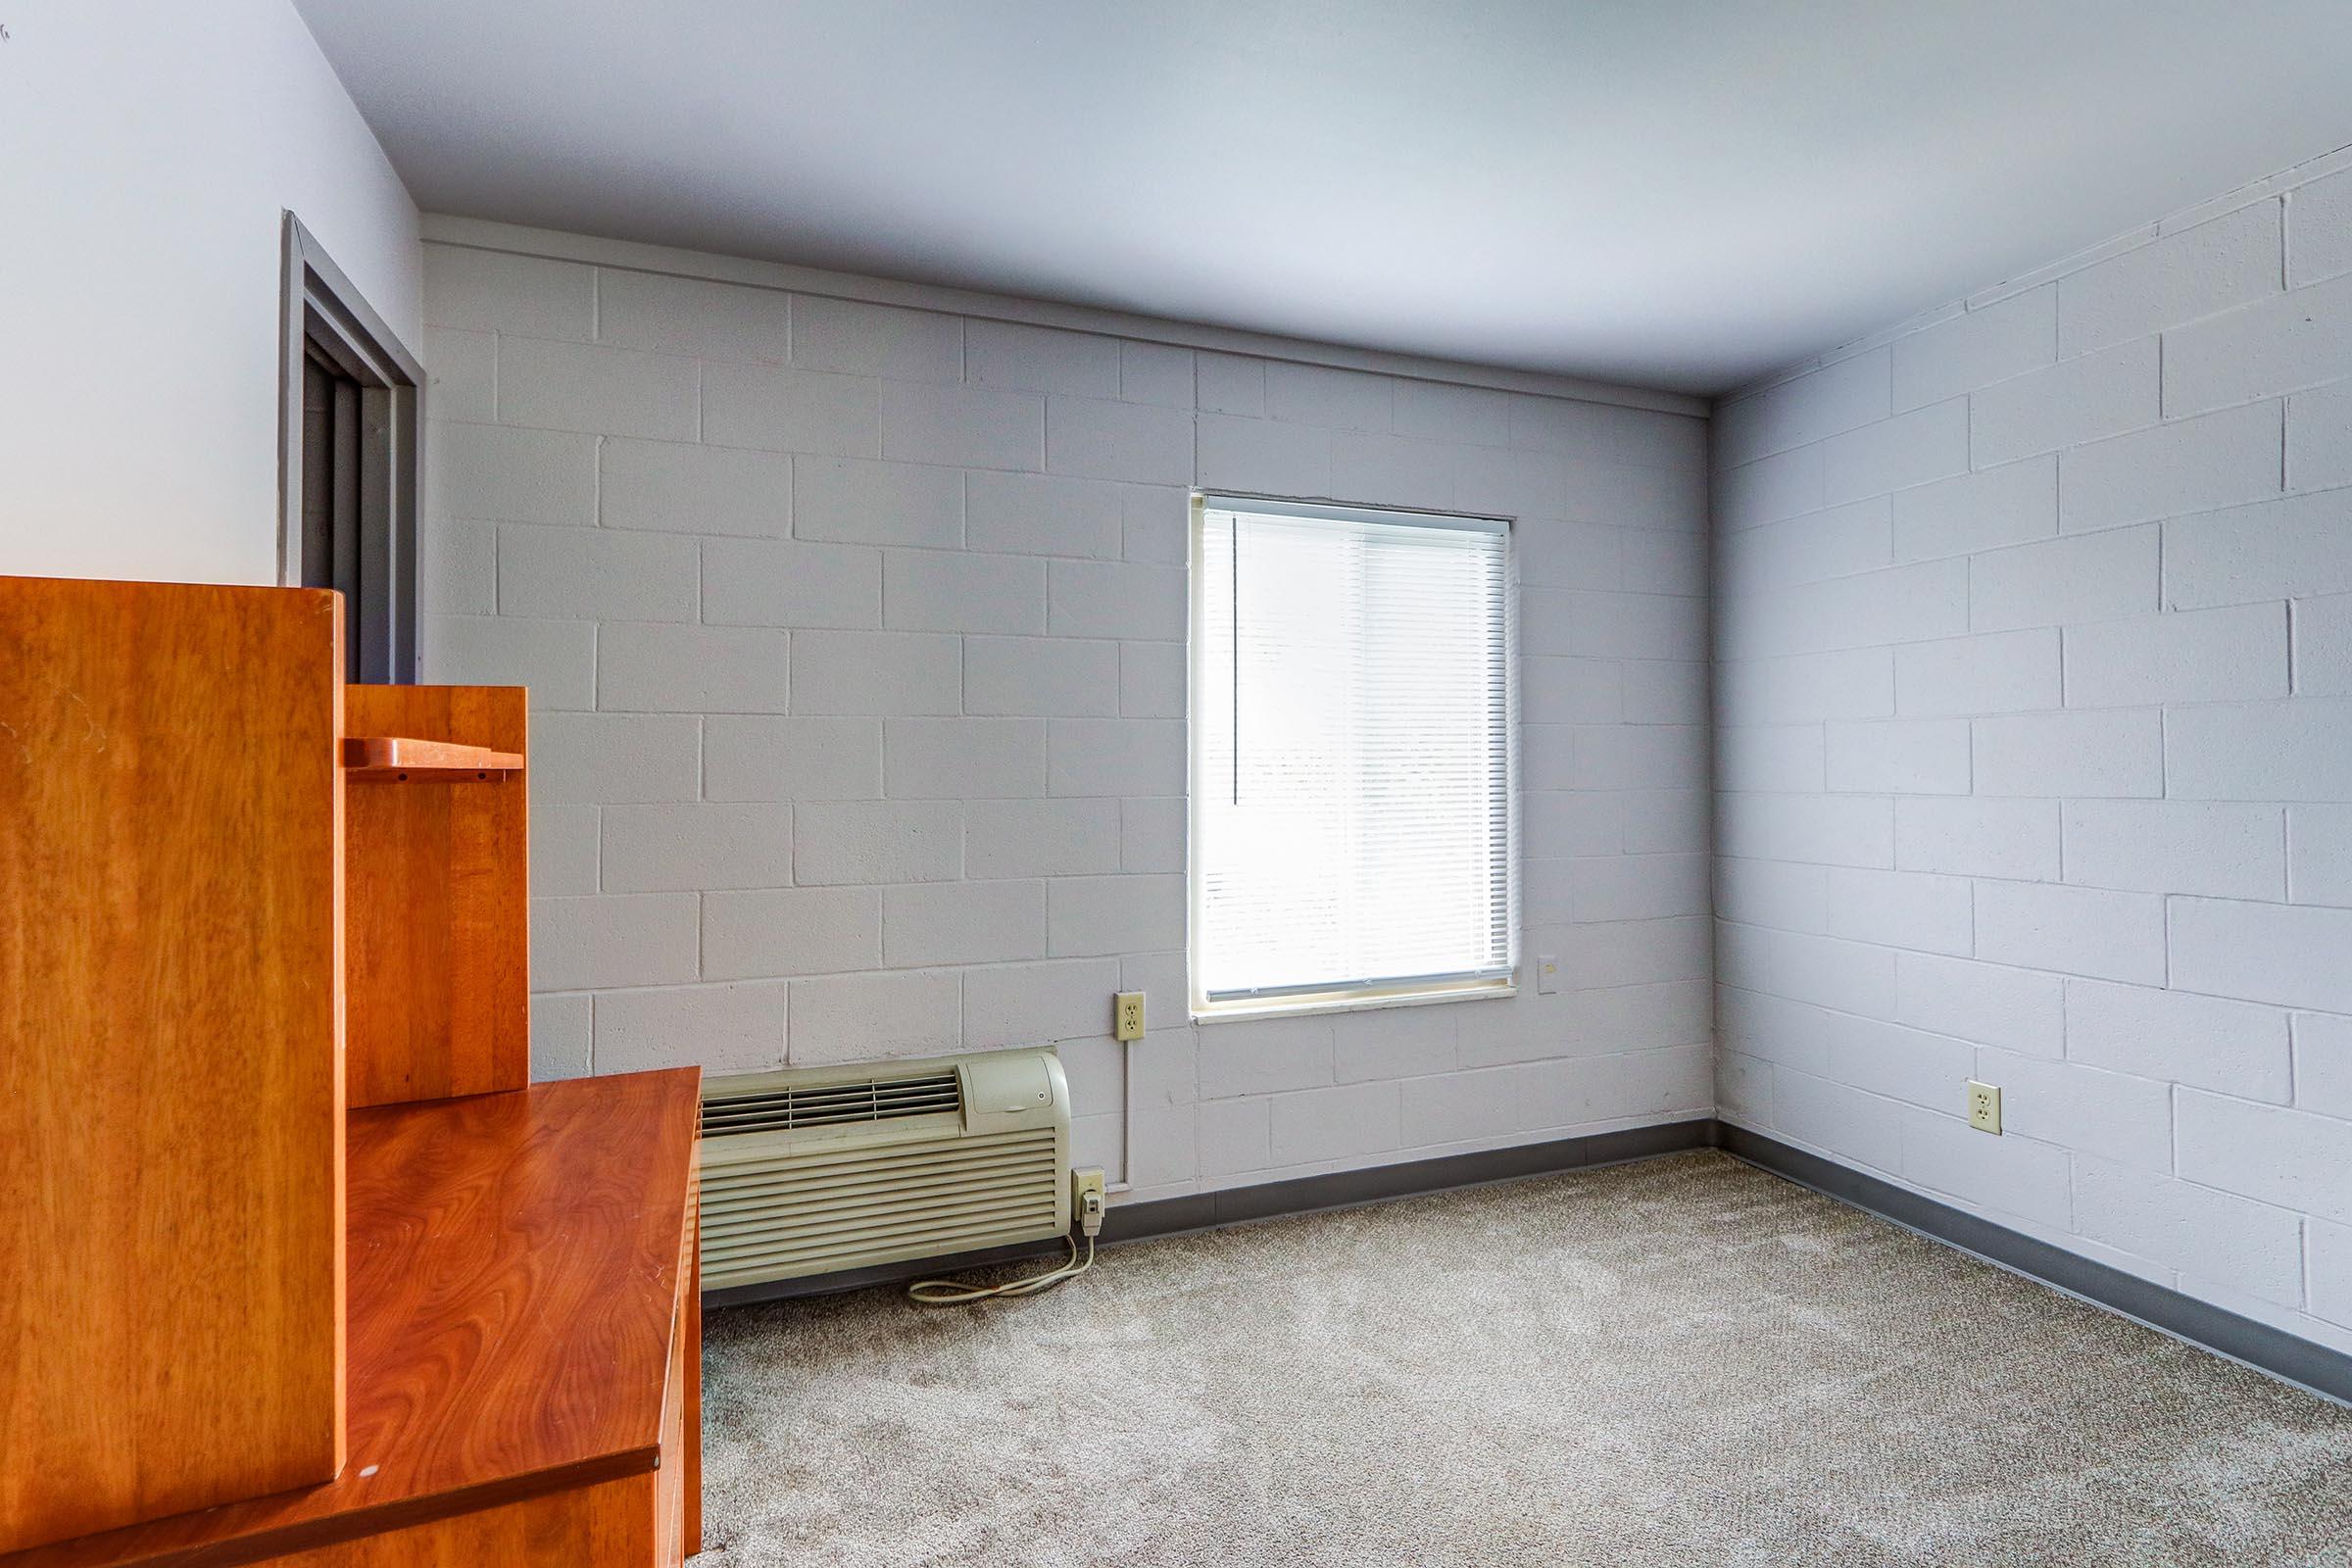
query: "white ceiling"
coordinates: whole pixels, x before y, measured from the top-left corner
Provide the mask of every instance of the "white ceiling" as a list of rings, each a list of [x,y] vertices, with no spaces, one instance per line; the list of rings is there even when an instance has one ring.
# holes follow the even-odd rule
[[[2352,140],[2352,4],[2333,0],[296,0],[424,209],[1687,391],[1713,392]]]

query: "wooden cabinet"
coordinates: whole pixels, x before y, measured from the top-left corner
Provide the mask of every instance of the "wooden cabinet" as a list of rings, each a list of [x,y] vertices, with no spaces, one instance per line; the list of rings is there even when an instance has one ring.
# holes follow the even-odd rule
[[[694,1068],[528,1087],[527,708],[520,689],[344,687],[337,597],[321,591],[0,579],[0,1568],[280,1561],[324,1567],[488,1563],[597,1568],[679,1563],[699,1538],[700,1308],[694,1227],[699,1074]]]

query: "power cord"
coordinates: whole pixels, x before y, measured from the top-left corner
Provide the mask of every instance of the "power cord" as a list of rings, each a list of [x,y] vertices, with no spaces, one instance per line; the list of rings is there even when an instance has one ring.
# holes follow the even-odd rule
[[[1080,1200],[1079,1227],[1086,1241],[1082,1261],[1078,1236],[1069,1236],[1070,1258],[1053,1271],[992,1287],[982,1287],[956,1280],[921,1280],[908,1285],[907,1297],[918,1304],[937,1306],[968,1304],[991,1298],[1025,1297],[1041,1293],[1088,1271],[1094,1263],[1096,1241],[1103,1223],[1104,1205],[1102,1194],[1089,1192]]]

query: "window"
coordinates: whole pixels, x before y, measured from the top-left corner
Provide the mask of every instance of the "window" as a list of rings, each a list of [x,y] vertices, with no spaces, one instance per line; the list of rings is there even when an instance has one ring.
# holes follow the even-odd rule
[[[1508,524],[1497,520],[1207,495],[1195,502],[1191,873],[1193,1007],[1202,1017],[1510,991],[1516,955],[1514,716]]]
[[[416,509],[422,369],[290,212],[284,217],[284,377],[281,392],[281,582],[336,589],[343,595],[347,679],[362,683],[413,683],[416,677],[417,586]]]

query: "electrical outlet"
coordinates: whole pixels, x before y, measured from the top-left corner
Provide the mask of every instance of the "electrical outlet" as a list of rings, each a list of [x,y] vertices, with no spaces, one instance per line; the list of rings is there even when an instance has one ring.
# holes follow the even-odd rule
[[[1540,995],[1548,995],[1556,993],[1558,980],[1558,960],[1556,956],[1539,956],[1537,962],[1537,990]]]
[[[1139,1040],[1145,1035],[1145,992],[1127,992],[1114,995],[1114,1039],[1124,1042]]]
[[[1106,1206],[1106,1184],[1104,1170],[1098,1168],[1084,1168],[1072,1170],[1072,1210],[1075,1221],[1087,1236],[1093,1237],[1100,1231]]]
[[[2000,1087],[1970,1080],[1967,1084],[1967,1106],[1970,1125],[1977,1130],[1999,1136],[2002,1129],[2001,1109],[2002,1094]]]

